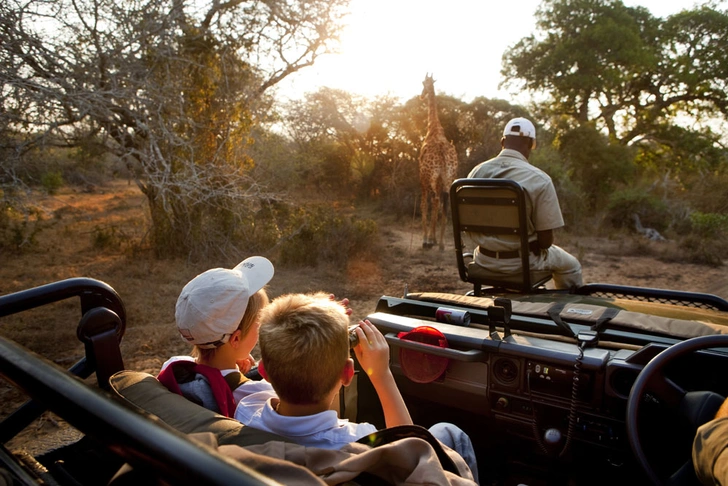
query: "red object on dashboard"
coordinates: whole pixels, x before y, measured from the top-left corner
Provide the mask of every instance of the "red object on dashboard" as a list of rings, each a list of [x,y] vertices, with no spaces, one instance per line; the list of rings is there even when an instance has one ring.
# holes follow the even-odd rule
[[[418,383],[429,383],[438,379],[443,375],[449,364],[449,358],[434,355],[423,351],[419,351],[411,349],[400,348],[399,353],[400,364],[405,375],[412,381]],[[429,326],[421,326],[407,332],[400,332],[397,337],[402,340],[414,341],[427,345],[442,348],[447,348],[448,344],[445,335],[437,329]]]

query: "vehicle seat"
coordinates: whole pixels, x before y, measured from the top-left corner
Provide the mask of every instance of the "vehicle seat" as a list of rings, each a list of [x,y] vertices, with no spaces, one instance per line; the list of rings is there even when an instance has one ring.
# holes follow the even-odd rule
[[[440,479],[438,484],[471,486],[475,484],[463,459],[453,451],[438,444],[426,429],[416,426],[405,426],[386,429],[371,435],[357,443],[352,443],[339,450],[328,450],[302,446],[280,436],[245,426],[239,422],[206,409],[168,390],[153,376],[147,373],[125,370],[113,375],[110,379],[111,388],[118,398],[131,407],[155,416],[167,425],[191,436],[196,440],[206,442],[220,453],[284,484],[304,484],[293,477],[304,473],[310,476],[305,484],[326,484],[319,477],[341,478],[344,483],[362,486],[373,484],[400,484],[404,479],[413,480],[410,484],[429,483],[431,478]],[[125,465],[112,482],[113,486],[148,485],[142,481],[145,472],[137,474]]]
[[[204,432],[212,432],[217,438],[219,445],[232,444],[243,446],[263,443],[274,440],[287,442],[291,441],[278,435],[245,426],[235,419],[224,416],[193,403],[182,396],[171,392],[153,376],[147,373],[127,370],[123,370],[111,376],[109,380],[111,388],[115,395],[128,405],[154,415],[171,427],[185,434]]]
[[[453,230],[458,268],[461,280],[474,284],[473,295],[482,296],[482,285],[522,292],[529,292],[543,285],[552,278],[551,271],[529,271],[529,256],[528,233],[525,192],[519,184],[512,180],[500,179],[459,179],[453,182],[450,191]],[[509,235],[520,243],[521,272],[516,274],[504,273],[487,269],[472,261],[473,249],[466,248],[467,233],[481,233],[489,235]]]

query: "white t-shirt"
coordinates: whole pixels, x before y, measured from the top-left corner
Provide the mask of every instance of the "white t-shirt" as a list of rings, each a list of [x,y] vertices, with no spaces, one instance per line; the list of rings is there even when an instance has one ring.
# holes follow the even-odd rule
[[[251,394],[263,391],[270,391],[274,393],[271,384],[265,380],[248,380],[232,391],[233,397],[236,403]],[[163,370],[171,363],[177,361],[190,361],[195,362],[195,358],[188,356],[173,356],[164,363],[161,368]],[[233,372],[240,372],[239,367],[234,369],[228,369],[220,370],[223,377]]]
[[[335,411],[329,410],[312,415],[297,417],[286,416],[278,414],[273,408],[271,403],[272,399],[278,397],[273,390],[251,394],[239,402],[235,412],[234,418],[246,425],[286,437],[301,445],[335,450],[377,431],[374,425],[367,423],[352,423],[345,419],[339,419]]]

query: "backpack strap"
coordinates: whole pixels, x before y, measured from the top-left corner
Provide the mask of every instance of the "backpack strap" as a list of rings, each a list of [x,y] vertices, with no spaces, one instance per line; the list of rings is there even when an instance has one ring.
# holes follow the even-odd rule
[[[239,371],[235,371],[228,374],[224,376],[224,380],[225,380],[230,390],[233,391],[244,383],[251,379],[246,376]]]
[[[191,361],[175,361],[162,370],[156,378],[168,389],[174,393],[184,396],[180,388],[179,384],[189,382],[193,380],[197,374],[202,375],[207,381],[209,385],[213,396],[221,414],[227,417],[233,417],[235,412],[236,404],[229,384],[218,369],[205,365],[198,364]]]

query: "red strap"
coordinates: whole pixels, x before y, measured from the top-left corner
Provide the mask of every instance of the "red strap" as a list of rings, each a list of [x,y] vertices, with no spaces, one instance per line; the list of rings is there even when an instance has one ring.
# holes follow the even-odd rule
[[[182,395],[175,373],[177,369],[199,374],[206,378],[210,386],[214,398],[221,413],[227,417],[233,417],[235,412],[236,404],[231,391],[220,370],[206,365],[202,365],[191,361],[176,361],[171,363],[164,369],[160,373],[157,378],[167,389],[176,394]]]

